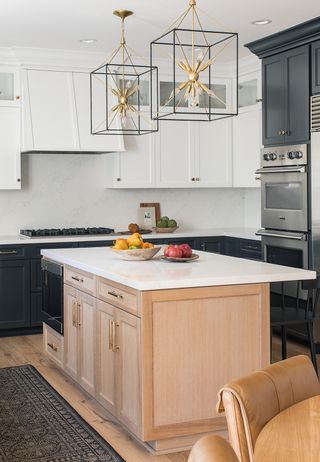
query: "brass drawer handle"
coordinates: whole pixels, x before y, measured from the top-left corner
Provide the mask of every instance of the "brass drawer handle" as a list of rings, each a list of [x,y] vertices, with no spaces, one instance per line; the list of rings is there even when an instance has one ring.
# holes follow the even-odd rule
[[[76,327],[79,328],[80,328],[81,324],[81,306],[80,302],[78,302],[76,303],[77,309],[77,314]]]
[[[10,250],[12,251],[0,251],[0,255],[14,255],[18,254],[18,251],[14,250]]]
[[[53,351],[57,352],[58,350],[58,348],[52,343],[47,343],[48,347],[50,347]]]
[[[113,330],[113,320],[111,319],[109,319],[109,350],[113,350],[112,336]]]
[[[73,327],[77,327],[76,314],[76,302],[74,299],[72,302],[72,323]]]
[[[70,278],[78,282],[83,283],[84,281],[84,279],[74,276],[73,276]]]
[[[108,295],[112,296],[119,299],[123,299],[123,296],[120,294],[115,293],[117,292],[112,291],[108,291]]]
[[[116,328],[119,327],[119,323],[118,325],[115,321],[112,321],[113,328],[112,329],[112,351],[115,352],[120,349],[118,345],[116,345]]]

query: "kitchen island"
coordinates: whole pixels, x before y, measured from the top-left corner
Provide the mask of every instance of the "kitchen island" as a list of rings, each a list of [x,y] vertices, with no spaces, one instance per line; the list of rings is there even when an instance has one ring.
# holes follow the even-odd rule
[[[170,263],[161,261],[158,256],[147,262],[131,262],[119,260],[110,248],[42,250],[43,257],[64,265],[64,338],[44,325],[44,349],[59,367],[101,404],[102,408],[113,415],[121,425],[139,441],[156,453],[177,451],[188,448],[204,433],[226,433],[226,420],[217,414],[215,407],[219,388],[226,383],[267,365],[270,352],[269,297],[269,282],[314,279],[315,272],[201,252],[199,260],[192,263]]]

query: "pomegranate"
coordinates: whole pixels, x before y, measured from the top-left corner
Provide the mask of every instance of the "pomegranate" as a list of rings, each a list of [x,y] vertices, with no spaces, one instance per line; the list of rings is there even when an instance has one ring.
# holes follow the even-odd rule
[[[182,258],[190,258],[192,255],[192,249],[189,244],[183,243],[185,244],[181,244],[179,247],[182,252]]]
[[[177,258],[181,258],[183,254],[182,250],[176,245],[168,245],[164,250],[164,254],[166,257]]]

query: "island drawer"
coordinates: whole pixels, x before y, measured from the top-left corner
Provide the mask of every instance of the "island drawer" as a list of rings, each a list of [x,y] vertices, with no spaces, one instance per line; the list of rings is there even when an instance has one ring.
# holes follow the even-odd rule
[[[94,295],[95,287],[95,278],[93,274],[71,267],[67,266],[66,265],[64,273],[64,281],[65,283],[91,295]]]
[[[63,366],[63,337],[48,326],[47,324],[43,323],[43,345],[45,353],[61,367]]]
[[[97,298],[104,301],[108,302],[121,308],[126,311],[139,316],[139,308],[138,297],[136,291],[129,289],[100,277],[97,277]]]

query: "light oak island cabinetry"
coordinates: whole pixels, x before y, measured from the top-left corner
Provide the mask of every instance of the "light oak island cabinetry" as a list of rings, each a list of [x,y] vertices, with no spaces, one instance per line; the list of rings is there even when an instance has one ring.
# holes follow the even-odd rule
[[[215,405],[219,388],[228,381],[262,367],[269,363],[268,284],[255,284],[220,287],[200,287],[185,289],[154,290],[140,291],[65,265],[64,338],[60,337],[64,350],[63,361],[58,362],[51,353],[50,357],[70,376],[123,425],[131,434],[155,453],[175,451],[190,447],[201,435],[214,432],[222,433],[226,431],[225,419],[216,413]],[[51,329],[45,326],[45,336]]]

